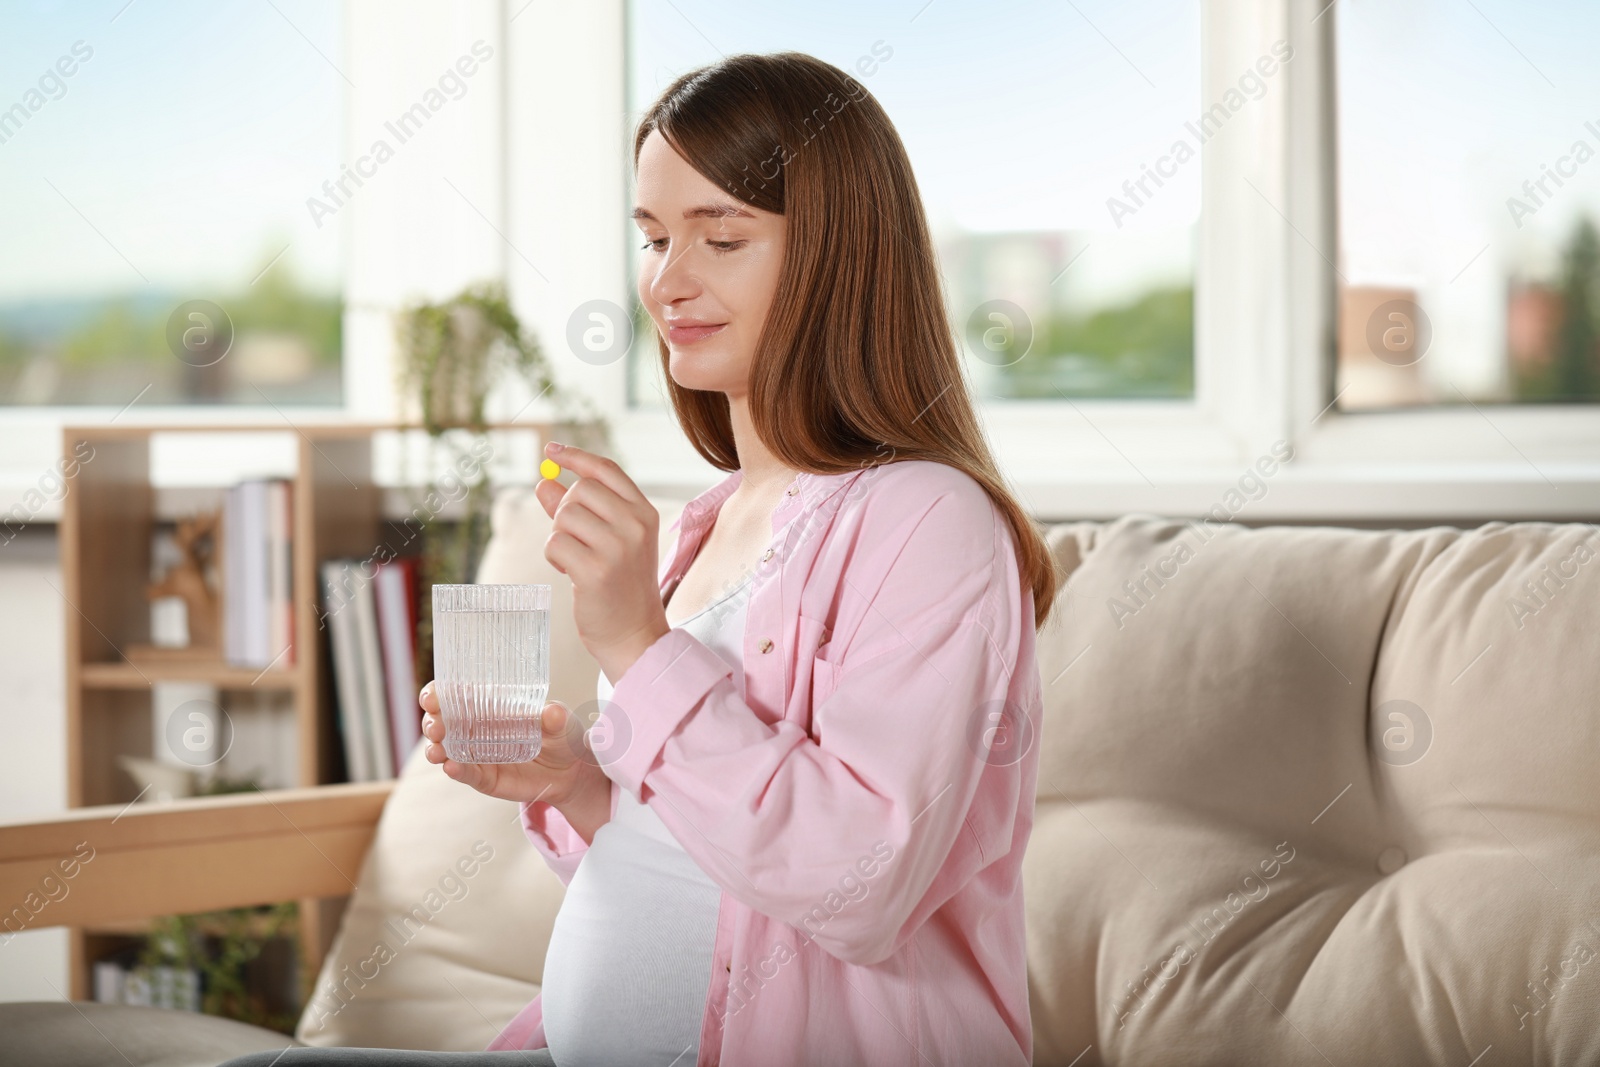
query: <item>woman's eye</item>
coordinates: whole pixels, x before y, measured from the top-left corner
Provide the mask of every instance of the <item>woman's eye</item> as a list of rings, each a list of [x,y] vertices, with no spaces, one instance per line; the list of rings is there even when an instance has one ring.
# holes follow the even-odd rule
[[[716,253],[721,254],[733,251],[743,246],[747,242],[743,239],[726,241],[707,240],[707,245],[711,247]],[[669,241],[667,237],[649,239],[640,247],[644,250],[662,251]]]

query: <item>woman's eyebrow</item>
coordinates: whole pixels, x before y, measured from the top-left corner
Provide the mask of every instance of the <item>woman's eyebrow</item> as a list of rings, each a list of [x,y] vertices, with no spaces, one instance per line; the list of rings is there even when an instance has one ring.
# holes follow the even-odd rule
[[[720,202],[700,205],[686,209],[683,213],[683,219],[739,217],[755,218],[752,214],[732,203]],[[654,214],[642,207],[636,207],[631,214],[633,219],[648,219],[652,221],[659,221]]]

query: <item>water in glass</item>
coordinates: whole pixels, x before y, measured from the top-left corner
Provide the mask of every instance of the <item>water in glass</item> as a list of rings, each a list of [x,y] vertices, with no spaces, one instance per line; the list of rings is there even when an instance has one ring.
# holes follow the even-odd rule
[[[541,749],[540,716],[549,687],[549,585],[492,584],[484,585],[437,585],[433,587],[435,687],[445,730],[445,756],[461,763],[489,764],[530,762]]]

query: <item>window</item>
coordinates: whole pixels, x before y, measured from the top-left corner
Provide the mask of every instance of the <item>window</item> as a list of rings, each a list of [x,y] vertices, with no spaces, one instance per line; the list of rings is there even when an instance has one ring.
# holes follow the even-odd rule
[[[6,254],[0,261],[0,401],[7,405],[252,404],[339,405],[342,401],[340,247],[338,221],[314,217],[306,205],[340,174],[346,81],[336,66],[342,50],[342,5],[302,0],[275,0],[274,4],[220,5],[197,2],[139,4],[110,0],[101,4],[33,5],[0,36],[0,67],[9,73],[0,95],[0,199],[7,205]]]
[[[627,136],[639,112],[676,74],[735,51],[798,48],[857,72],[903,133],[932,219],[952,323],[965,338],[971,380],[997,460],[1039,517],[1108,517],[1136,510],[1197,515],[1280,439],[1295,447],[1251,521],[1593,517],[1600,481],[1600,407],[1580,354],[1590,348],[1583,219],[1594,207],[1600,116],[1572,110],[1599,96],[1579,51],[1600,18],[1572,3],[1287,0],[1271,4],[1082,0],[1063,5],[937,0],[853,7],[829,0],[799,16],[717,0],[422,5],[398,21],[380,4],[331,11],[303,0],[225,9],[107,0],[102,5],[35,5],[0,42],[1,69],[30,72],[0,93],[0,187],[9,207],[0,291],[0,504],[56,460],[64,404],[101,403],[87,418],[110,417],[148,386],[126,418],[279,418],[262,404],[299,402],[294,419],[393,418],[391,312],[418,295],[446,296],[468,281],[500,275],[570,385],[587,390],[613,421],[635,480],[677,492],[703,487],[709,471],[666,409],[651,330],[635,330],[630,358],[597,360],[578,342],[595,306],[621,310],[634,298]],[[480,38],[495,56],[470,90],[347,205],[326,195],[371,143]],[[164,332],[180,297],[223,305],[236,328],[223,382],[175,358]],[[1423,355],[1407,350],[1421,316],[1388,318],[1388,300],[1408,300],[1428,317]],[[1004,349],[1024,315],[1033,341],[1017,360]],[[256,315],[249,298],[278,284],[289,294]],[[1013,320],[976,313],[990,300],[1015,304]],[[288,358],[257,341],[299,337]],[[339,396],[339,371],[363,388]]]
[[[974,390],[984,400],[1092,398],[1188,399],[1194,395],[1194,271],[1200,200],[1200,32],[1200,5],[1192,0],[1152,0],[1135,6],[1087,0],[1071,5],[943,1],[894,9],[832,0],[787,12],[723,0],[632,0],[628,8],[627,102],[631,125],[676,76],[728,54],[793,49],[816,55],[855,75],[882,104],[905,142],[934,232],[952,325],[964,339]],[[636,306],[639,326],[630,359],[630,402],[649,407],[666,403],[654,333]]]
[[[1450,0],[1344,0],[1334,12],[1338,107],[1337,398],[1341,410],[1390,409],[1415,405],[1600,401],[1600,113],[1591,105],[1600,95],[1600,73],[1589,52],[1600,31],[1600,8],[1586,4],[1484,0],[1465,6]]]

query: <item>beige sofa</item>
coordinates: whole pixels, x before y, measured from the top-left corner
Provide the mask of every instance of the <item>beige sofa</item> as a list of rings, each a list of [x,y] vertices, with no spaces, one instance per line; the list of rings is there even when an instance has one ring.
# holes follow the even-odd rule
[[[1069,579],[1037,647],[1045,697],[1036,821],[1025,863],[1035,1062],[1046,1065],[1600,1064],[1600,564],[1594,527],[1532,523],[1387,532],[1200,524],[1135,515],[1112,522],[1055,524],[1048,535]],[[535,993],[562,887],[522,836],[514,804],[486,798],[447,779],[416,751],[386,804],[342,927],[296,1035],[305,1044],[478,1049]],[[109,1062],[105,1042],[146,1050],[132,1064],[214,1065],[220,1039],[233,1054],[283,1040],[245,1027],[207,1030],[168,1012],[57,1004],[0,1005],[0,1027],[17,1062],[50,1065]],[[480,582],[550,582],[558,614],[570,611],[570,587],[542,558],[549,521],[526,488],[501,493]],[[576,707],[592,699],[598,669],[569,628],[555,628],[552,697]],[[664,534],[682,502],[659,501]]]

